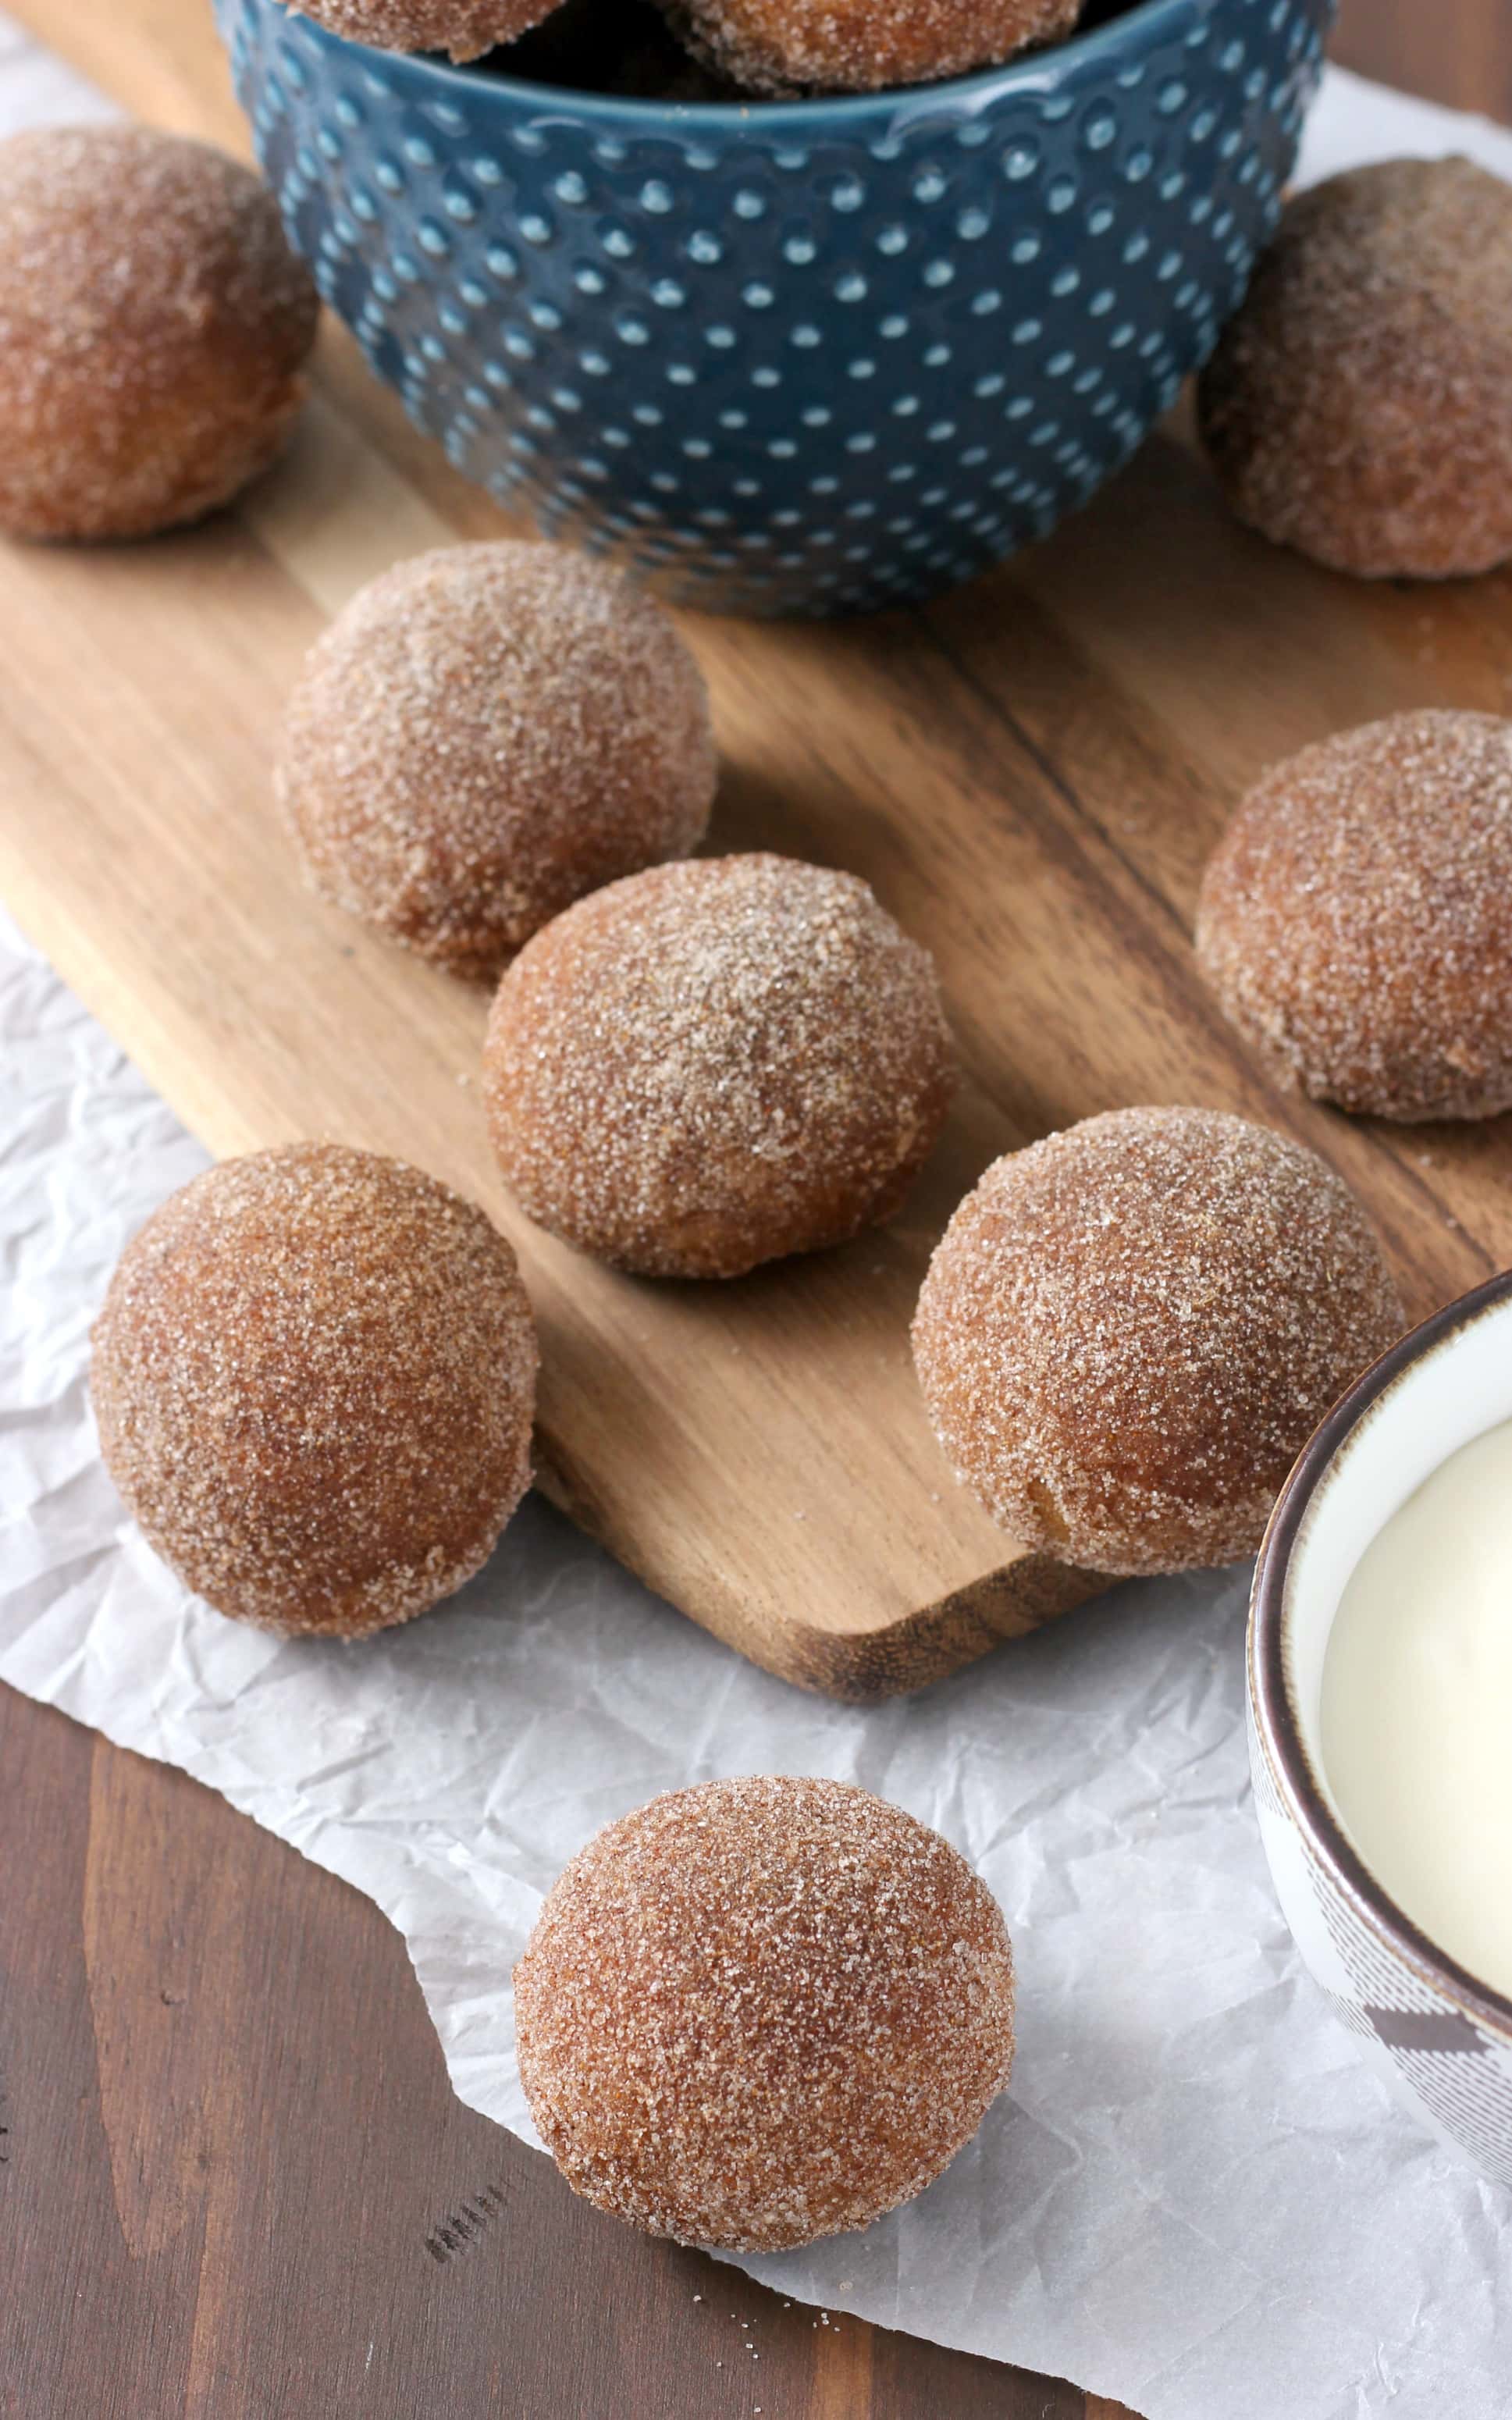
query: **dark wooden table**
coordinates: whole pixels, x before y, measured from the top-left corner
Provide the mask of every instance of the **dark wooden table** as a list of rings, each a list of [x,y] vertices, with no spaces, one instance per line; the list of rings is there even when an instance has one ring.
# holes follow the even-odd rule
[[[1059,2384],[781,2302],[699,2256],[646,2242],[575,2201],[545,2161],[456,2102],[400,1942],[376,1909],[177,1773],[116,1750],[55,1714],[0,1690],[0,2415],[8,2420],[1121,2420],[1117,2408]],[[1498,0],[1345,0],[1337,56],[1439,98],[1512,118],[1512,9]]]

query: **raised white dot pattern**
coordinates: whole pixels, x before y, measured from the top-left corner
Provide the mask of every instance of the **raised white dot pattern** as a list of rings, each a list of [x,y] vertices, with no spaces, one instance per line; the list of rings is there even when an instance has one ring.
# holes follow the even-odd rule
[[[1124,462],[1214,343],[1273,224],[1320,60],[1331,0],[1235,0],[1216,28],[1206,0],[1128,20],[1026,70],[904,97],[877,114],[808,104],[811,139],[796,141],[792,114],[650,113],[571,101],[479,73],[442,99],[425,64],[344,45],[270,0],[216,0],[262,162],[327,301],[353,326],[372,364],[457,467],[544,528],[650,571],[666,593],[707,608],[761,613],[853,611],[912,598],[954,583],[1048,531]]]

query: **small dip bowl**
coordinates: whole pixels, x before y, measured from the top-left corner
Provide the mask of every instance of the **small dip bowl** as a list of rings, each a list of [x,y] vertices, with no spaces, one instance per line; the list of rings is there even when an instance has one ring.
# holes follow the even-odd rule
[[[1504,1274],[1437,1314],[1401,1342],[1347,1394],[1303,1453],[1278,1502],[1258,1557],[1247,1645],[1252,1768],[1261,1835],[1284,1913],[1308,1967],[1367,2055],[1419,2116],[1493,2180],[1512,2185],[1512,2002],[1463,1970],[1396,1905],[1348,1838],[1323,1776],[1319,1732],[1324,1668],[1332,1625],[1351,1572],[1387,1520],[1458,1448],[1512,1418],[1512,1273]]]
[[[552,535],[625,562],[672,599],[702,609],[762,615],[860,612],[943,591],[1047,532],[1121,466],[1213,346],[1275,221],[1336,0],[1142,0],[1059,46],[952,83],[875,95],[740,105],[609,98],[352,45],[269,0],[215,0],[239,92],[292,238],[372,364],[459,470]]]

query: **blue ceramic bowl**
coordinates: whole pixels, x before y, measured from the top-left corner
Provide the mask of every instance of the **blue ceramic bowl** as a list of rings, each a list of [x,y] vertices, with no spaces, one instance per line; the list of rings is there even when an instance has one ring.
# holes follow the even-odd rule
[[[668,597],[701,609],[762,615],[872,610],[946,589],[1043,534],[1118,470],[1211,348],[1275,220],[1335,0],[1147,0],[1057,48],[947,85],[872,96],[738,107],[596,98],[350,45],[267,0],[216,0],[240,97],[293,238],[375,367],[460,470],[552,535],[628,563]]]

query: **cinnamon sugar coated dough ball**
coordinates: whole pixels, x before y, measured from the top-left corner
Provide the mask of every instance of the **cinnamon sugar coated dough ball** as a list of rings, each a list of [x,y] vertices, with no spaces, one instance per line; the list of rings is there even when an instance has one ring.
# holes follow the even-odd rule
[[[1072,32],[1084,0],[659,0],[665,14],[697,57],[741,88],[776,95],[809,89],[863,91],[935,81],[1004,61],[1030,44],[1050,42]]]
[[[924,2190],[971,2137],[1008,2078],[1013,2052],[1013,1970],[1009,1936],[996,1902],[952,1846],[902,1810],[857,1789],[821,1779],[761,1777],[718,1781],[666,1794],[596,1834],[551,1889],[514,1978],[520,2073],[535,2125],[571,2186],[594,2205],[653,2234],[740,2252],[777,2251],[865,2225]]]
[[[505,1175],[529,1216],[582,1250],[630,1272],[661,1277],[736,1277],[771,1259],[835,1245],[893,1215],[934,1143],[955,1086],[955,1061],[930,955],[904,936],[859,878],[769,854],[668,865],[611,886],[580,902],[532,940],[503,978],[494,1006],[485,1053],[485,1095],[495,1149]]]
[[[229,501],[281,453],[305,392],[301,371],[314,343],[319,302],[309,271],[288,246],[273,198],[248,170],[208,147],[143,128],[89,126],[24,132],[0,145],[0,530],[38,541],[133,539],[197,520]]]
[[[481,1212],[424,1173],[394,1160],[334,1145],[299,1144],[222,1163],[174,1194],[125,1249],[95,1329],[91,1388],[105,1464],[149,1544],[188,1586],[223,1612],[275,1631],[355,1637],[421,1614],[481,1569],[527,1487],[537,1357],[533,1322],[511,1249]]]
[[[1512,188],[1465,160],[1396,161],[1346,173],[1293,199],[1199,385],[1199,425],[1233,510],[1267,536],[1355,576],[1434,578],[1482,572],[1512,555]]]
[[[1350,1192],[1313,1153],[1273,1132],[1227,1114],[1197,1109],[1137,1109],[1098,1116],[995,1162],[957,1211],[931,1264],[913,1328],[915,1360],[933,1428],[959,1478],[1022,1544],[1109,1575],[1154,1573],[1222,1563],[1254,1551],[1295,1456],[1339,1395],[1403,1329],[1403,1310],[1368,1220]]]
[[[477,58],[495,47],[509,43],[548,16],[556,0],[288,0],[289,6],[337,35],[362,44],[406,53],[443,52],[458,62]]]
[[[1206,871],[1199,901],[1196,941],[1200,963],[1231,1020],[1296,1087],[1351,1110],[1402,1121],[1483,1118],[1512,1109],[1512,722],[1479,713],[1429,710],[1405,714],[1335,737],[1276,767],[1244,800]]]
[[[663,609],[626,582],[578,555],[530,543],[505,542],[447,548],[398,565],[356,596],[313,651],[285,719],[276,780],[279,800],[313,886],[330,901],[460,975],[490,979],[532,933],[587,890],[694,848],[706,828],[718,775],[707,696],[696,660]]]

